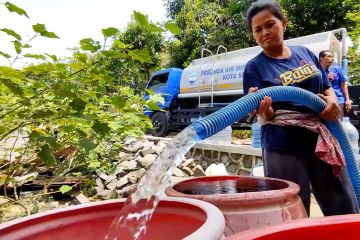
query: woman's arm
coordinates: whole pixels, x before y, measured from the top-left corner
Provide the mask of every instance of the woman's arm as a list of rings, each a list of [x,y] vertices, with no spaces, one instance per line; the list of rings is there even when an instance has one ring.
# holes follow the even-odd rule
[[[243,80],[243,84],[244,94],[250,94],[255,92],[259,89],[264,88],[263,82],[261,77],[257,69],[258,66],[253,62],[255,61],[250,61],[246,66],[244,72]],[[250,113],[252,115],[256,114],[264,121],[273,119],[274,117],[274,111],[272,107],[272,101],[271,97],[267,96],[265,96],[263,100],[261,100],[260,104],[258,109]]]
[[[325,90],[324,89],[324,94],[318,94],[327,104],[325,108],[319,115],[323,120],[330,121],[334,121],[338,120],[341,112],[339,106],[337,97],[332,87],[330,87]]]
[[[273,119],[275,115],[275,113],[272,106],[272,98],[268,96],[265,96],[263,100],[261,100],[260,104],[258,109],[252,112],[251,114],[256,114],[260,117],[262,121],[269,121]],[[249,94],[256,92],[259,89],[256,87],[250,87],[249,92]]]

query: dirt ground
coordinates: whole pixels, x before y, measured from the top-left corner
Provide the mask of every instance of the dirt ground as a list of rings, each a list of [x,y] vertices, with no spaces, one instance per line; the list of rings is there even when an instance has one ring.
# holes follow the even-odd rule
[[[0,196],[0,223],[1,223],[30,215],[63,207],[70,206],[71,202],[62,202],[56,201],[51,198],[39,200],[35,200],[35,201],[30,198],[24,199],[19,200],[17,204],[8,200]]]

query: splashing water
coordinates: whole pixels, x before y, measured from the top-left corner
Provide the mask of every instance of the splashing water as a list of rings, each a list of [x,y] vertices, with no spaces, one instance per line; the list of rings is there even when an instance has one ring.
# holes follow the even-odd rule
[[[199,140],[198,136],[191,126],[182,131],[177,135],[168,143],[147,172],[140,181],[136,191],[128,197],[126,202],[119,216],[113,221],[105,238],[105,240],[119,240],[118,235],[120,228],[122,233],[121,239],[132,239],[137,240],[141,239],[145,236],[147,223],[150,219],[164,191],[170,184],[170,178],[174,169],[180,162],[185,153],[189,151],[192,146]],[[128,236],[126,238],[123,234],[124,230]]]

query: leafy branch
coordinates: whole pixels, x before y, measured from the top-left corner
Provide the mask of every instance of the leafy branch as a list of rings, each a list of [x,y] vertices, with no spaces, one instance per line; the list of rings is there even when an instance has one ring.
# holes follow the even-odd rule
[[[149,22],[145,16],[140,13],[136,13],[138,21],[146,19],[141,25],[137,22],[133,23],[129,29],[130,36],[112,27],[101,29],[104,38],[102,43],[89,38],[82,39],[70,58],[66,62],[45,54],[24,54],[23,49],[29,48],[33,40],[38,37],[57,38],[56,34],[48,32],[44,24],[33,24],[34,36],[22,45],[21,35],[10,29],[0,29],[3,32],[15,38],[14,45],[17,54],[10,67],[0,66],[0,141],[3,145],[14,133],[26,140],[20,147],[20,140],[11,145],[10,156],[14,161],[10,163],[1,164],[1,169],[7,170],[6,180],[0,183],[1,187],[16,177],[45,168],[52,171],[55,176],[66,176],[70,174],[76,175],[91,176],[96,169],[107,172],[113,171],[119,159],[119,153],[123,139],[129,136],[141,137],[152,126],[150,119],[143,114],[144,106],[150,103],[143,100],[141,96],[121,81],[125,75],[115,71],[120,70],[126,72],[138,81],[143,81],[142,76],[131,74],[149,71],[158,66],[156,55],[159,51],[162,39],[160,34],[164,29]],[[30,57],[42,60],[46,60],[45,56],[50,57],[55,61],[44,62],[19,69],[12,68],[13,63],[22,57]],[[58,191],[63,193],[72,188],[66,187]],[[42,194],[48,194],[45,186]],[[5,54],[0,53],[3,57],[10,58]],[[15,152],[21,153],[14,158]],[[132,32],[133,26],[136,31]]]

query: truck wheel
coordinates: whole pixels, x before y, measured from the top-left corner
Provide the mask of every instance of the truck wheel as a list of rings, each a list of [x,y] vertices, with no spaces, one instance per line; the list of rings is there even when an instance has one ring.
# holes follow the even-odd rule
[[[152,135],[158,137],[164,137],[167,135],[168,131],[168,120],[165,112],[157,112],[152,116],[151,121],[152,119],[153,128]]]

